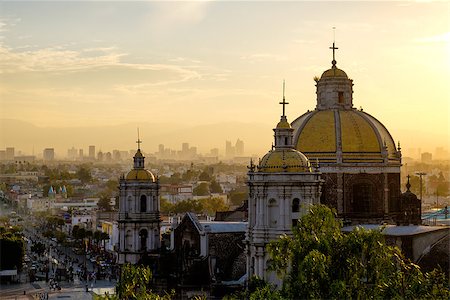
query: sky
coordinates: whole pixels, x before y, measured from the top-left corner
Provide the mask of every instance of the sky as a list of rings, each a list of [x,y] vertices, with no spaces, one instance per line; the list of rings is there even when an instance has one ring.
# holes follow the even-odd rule
[[[164,123],[177,128],[233,123],[258,124],[267,129],[267,137],[247,141],[246,147],[257,153],[270,147],[273,126],[278,122],[281,111],[282,81],[286,80],[287,117],[291,121],[316,105],[314,77],[331,67],[332,54],[330,49],[335,33],[337,66],[345,71],[354,82],[354,106],[372,114],[387,127],[396,141],[400,140],[404,148],[420,148],[432,152],[436,146],[449,146],[450,2],[398,2],[360,2],[200,1],[165,2],[67,1],[0,1],[0,119],[24,121],[43,128],[90,127],[152,124],[151,131],[160,131]],[[16,144],[28,151],[31,147],[27,142],[1,138],[0,148]],[[128,149],[134,145],[135,135],[133,130],[130,145],[116,145]],[[222,136],[222,140],[239,138],[239,131],[233,136]],[[209,137],[205,136],[204,149],[218,146],[206,144]],[[3,127],[3,134],[14,129]],[[72,146],[69,141],[60,148]],[[156,150],[158,140],[151,145]]]

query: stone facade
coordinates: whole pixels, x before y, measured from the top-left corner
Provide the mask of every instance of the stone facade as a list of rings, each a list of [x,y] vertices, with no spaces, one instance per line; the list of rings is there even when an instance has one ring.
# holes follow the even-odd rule
[[[121,176],[119,183],[119,205],[118,226],[119,230],[118,259],[119,264],[129,263],[136,264],[145,253],[158,249],[160,246],[160,235],[159,192],[159,184],[157,179],[149,171],[144,169],[144,158],[139,148],[134,158],[134,168],[129,172],[127,176]]]

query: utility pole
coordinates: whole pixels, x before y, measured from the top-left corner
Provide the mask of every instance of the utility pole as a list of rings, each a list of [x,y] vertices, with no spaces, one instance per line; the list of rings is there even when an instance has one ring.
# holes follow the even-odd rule
[[[422,196],[423,190],[422,185],[423,187],[422,181],[422,177],[428,174],[424,172],[416,172],[415,174],[419,176],[420,178],[420,199],[422,202]]]

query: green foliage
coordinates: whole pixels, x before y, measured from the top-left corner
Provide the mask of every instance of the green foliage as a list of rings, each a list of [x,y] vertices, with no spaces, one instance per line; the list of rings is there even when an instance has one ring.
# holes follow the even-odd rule
[[[336,219],[334,211],[323,205],[311,207],[310,212],[299,220],[298,226],[293,228],[293,237],[284,236],[269,244],[268,248],[271,258],[271,268],[283,279],[282,296],[289,299],[297,298],[304,299],[346,299],[350,298],[361,299],[373,298],[382,299],[441,298],[446,299],[450,296],[448,287],[443,274],[437,271],[427,274],[422,273],[419,267],[405,259],[397,247],[386,246],[381,231],[370,231],[357,227],[350,233],[344,235],[341,231],[342,223]]]
[[[193,189],[193,195],[198,196],[206,196],[210,194],[208,183],[204,182],[203,182],[198,185],[198,186]]]
[[[13,228],[4,228],[3,226],[1,231],[0,229],[0,270],[7,270],[16,269],[19,271],[21,271],[23,263],[23,259],[25,252],[25,244],[23,238],[22,233]]]
[[[230,201],[232,205],[240,206],[243,202],[244,201],[248,199],[248,189],[245,187],[236,189],[230,191],[229,196]]]
[[[167,294],[164,296],[160,296],[152,292],[148,287],[150,280],[152,276],[149,266],[135,266],[128,264],[122,266],[120,279],[116,286],[117,294],[118,299],[124,300],[131,299],[167,300],[170,300],[174,294]]]
[[[280,292],[275,289],[275,287],[269,284],[263,280],[259,278],[254,276],[249,279],[248,284],[248,289],[234,294],[233,295],[229,295],[224,298],[226,300],[238,300],[242,299],[257,300],[261,299],[274,300],[279,300],[283,299],[281,296]]]
[[[40,242],[38,242],[34,243],[31,247],[31,251],[39,255],[43,255],[43,252],[44,254],[46,248],[44,244]]]
[[[89,168],[87,165],[83,165],[81,166],[80,166],[76,173],[77,178],[81,180],[82,183],[87,183],[92,182],[92,176]]]
[[[100,210],[107,211],[111,211],[111,209],[110,200],[111,196],[106,194],[102,194],[100,198],[97,204],[97,205]]]
[[[219,183],[218,183],[214,180],[212,180],[210,185],[210,189],[211,193],[223,193],[223,191]]]
[[[198,214],[202,214],[214,215],[216,211],[225,211],[229,208],[221,198],[208,198],[197,200],[191,200],[193,199],[179,201],[173,204],[169,202],[165,199],[161,197],[161,205],[160,203],[161,212],[166,213],[171,213],[175,214],[189,212],[193,212]]]
[[[199,176],[199,181],[211,181],[211,178],[210,174],[205,171],[203,171]]]

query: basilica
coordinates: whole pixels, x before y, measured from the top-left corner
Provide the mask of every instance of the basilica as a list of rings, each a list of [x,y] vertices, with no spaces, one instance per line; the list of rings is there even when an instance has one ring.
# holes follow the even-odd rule
[[[257,276],[271,282],[279,281],[275,275],[268,271],[269,262],[266,245],[283,234],[290,235],[299,218],[306,214],[310,205],[321,203],[335,209],[345,225],[364,224],[420,224],[420,201],[412,201],[400,193],[400,183],[401,151],[384,125],[374,117],[361,109],[356,109],[353,104],[353,82],[344,71],[338,68],[335,58],[336,44],[332,45],[333,55],[332,66],[322,74],[320,78],[316,78],[316,109],[305,113],[289,124],[285,112],[284,83],[283,87],[283,112],[280,121],[274,129],[275,140],[271,150],[255,165],[251,161],[248,174],[249,199],[248,204],[248,228],[246,236],[247,276]]]

